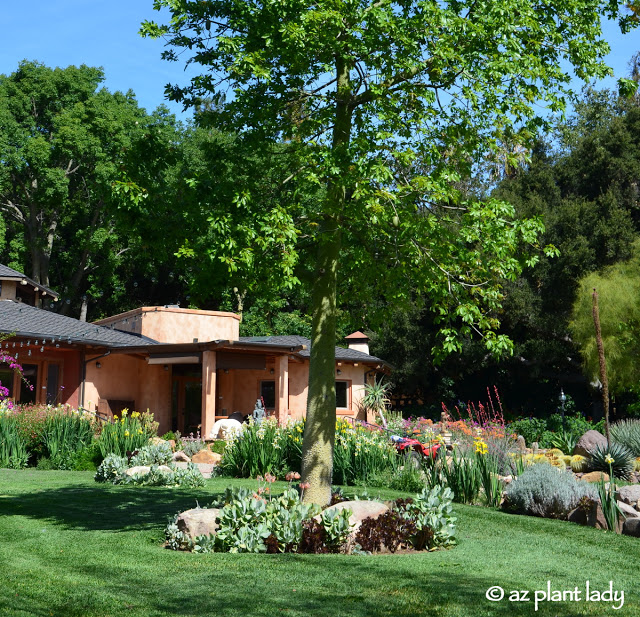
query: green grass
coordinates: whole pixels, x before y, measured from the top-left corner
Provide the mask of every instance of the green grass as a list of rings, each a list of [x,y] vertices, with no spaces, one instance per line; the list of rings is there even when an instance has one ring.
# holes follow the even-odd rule
[[[555,521],[509,515],[483,508],[457,505],[459,545],[452,550],[421,554],[369,557],[333,555],[245,555],[176,553],[162,548],[163,530],[168,518],[178,511],[208,503],[229,484],[255,487],[253,480],[210,479],[204,489],[183,490],[110,486],[93,482],[92,473],[30,470],[0,470],[0,615],[14,617],[225,616],[405,616],[428,615],[452,617],[531,615],[571,617],[581,615],[640,615],[635,557],[640,553],[640,540]],[[583,589],[588,579],[592,588],[606,589],[612,579],[614,588],[626,592],[623,609],[612,611],[611,603],[579,602],[543,603],[535,613],[533,602],[507,602],[510,590],[544,590],[549,579],[556,590]],[[508,593],[502,602],[491,603],[484,597],[487,588],[499,585]],[[380,491],[383,498],[394,497],[393,491]]]

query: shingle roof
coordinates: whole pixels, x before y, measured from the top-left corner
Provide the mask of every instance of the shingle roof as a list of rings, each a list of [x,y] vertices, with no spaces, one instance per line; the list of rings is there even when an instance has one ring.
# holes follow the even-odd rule
[[[37,283],[25,275],[7,266],[0,264],[0,279],[19,280],[23,279],[33,286],[38,288],[57,298],[59,294],[41,284]]]
[[[53,338],[74,343],[80,343],[110,347],[140,346],[142,344],[156,344],[157,342],[148,338],[107,328],[41,309],[25,304],[9,300],[1,300],[0,305],[0,332],[16,333],[15,336],[39,338]]]
[[[256,343],[263,342],[266,344],[291,345],[305,345],[307,348],[298,352],[300,356],[306,357],[310,356],[311,343],[310,339],[296,335],[279,335],[277,336],[251,337],[240,337],[240,342],[249,342]],[[352,349],[335,347],[335,356],[336,360],[345,360],[367,362],[378,362],[383,363],[384,361],[374,356]]]

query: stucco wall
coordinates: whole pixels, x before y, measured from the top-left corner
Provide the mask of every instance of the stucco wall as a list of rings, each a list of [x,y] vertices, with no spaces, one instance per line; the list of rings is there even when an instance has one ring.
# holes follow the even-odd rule
[[[162,365],[148,365],[144,359],[122,354],[113,354],[99,360],[101,368],[97,368],[95,362],[89,362],[87,366],[85,394],[85,407],[92,410],[97,410],[99,399],[130,400],[135,401],[135,411],[144,412],[148,410],[154,414],[154,419],[160,423],[159,435],[171,429],[171,386],[170,371],[165,371]]]
[[[167,343],[191,343],[196,339],[200,342],[206,342],[216,340],[239,340],[239,316],[233,313],[213,311],[205,311],[165,307],[144,307],[107,318],[96,323],[104,326],[113,325],[119,330],[143,335],[160,342]]]

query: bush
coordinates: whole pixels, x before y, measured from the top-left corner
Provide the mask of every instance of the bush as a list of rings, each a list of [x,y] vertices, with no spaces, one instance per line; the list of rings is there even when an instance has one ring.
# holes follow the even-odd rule
[[[18,469],[26,466],[28,461],[29,455],[26,444],[20,433],[18,422],[14,414],[9,413],[0,415],[0,467],[6,467]]]
[[[126,475],[126,471],[128,468],[128,462],[127,458],[116,454],[108,454],[99,466],[94,477],[95,481],[100,482],[111,482],[115,484],[121,483]]]
[[[157,423],[153,421],[153,414],[148,413],[142,414],[134,412],[129,415],[128,410],[124,409],[120,418],[114,415],[113,420],[102,424],[98,442],[103,458],[105,458],[110,454],[115,454],[124,457],[148,444],[150,438],[156,435]]]
[[[55,410],[46,417],[42,434],[42,441],[49,459],[54,469],[73,469],[75,457],[92,443],[94,437],[95,427],[93,419],[76,411],[68,409]]]
[[[627,448],[636,457],[640,457],[640,420],[622,420],[611,425],[610,430],[611,437],[613,441]]]
[[[566,518],[568,512],[575,508],[584,496],[593,499],[597,499],[597,491],[591,484],[577,480],[573,474],[550,465],[544,464],[536,464],[526,469],[516,480],[507,486],[505,508],[521,513],[548,518]]]
[[[206,442],[200,435],[199,431],[194,437],[193,433],[189,436],[180,438],[179,445],[177,443],[177,448],[183,451],[187,456],[191,457],[206,447]]]
[[[172,461],[173,453],[171,447],[168,443],[161,443],[156,445],[150,445],[144,446],[135,452],[130,459],[129,466],[138,466],[165,465]]]
[[[522,435],[524,438],[528,447],[535,442],[539,443],[547,425],[545,419],[530,417],[528,418],[518,419],[508,425],[508,430],[516,435]]]
[[[333,480],[336,484],[350,485],[361,484],[367,484],[377,475],[393,468],[399,455],[385,433],[365,428],[361,426],[353,426],[345,420],[338,420],[336,427],[336,437],[334,451]]]
[[[341,552],[350,548],[348,538],[352,527],[349,521],[352,512],[348,509],[326,509],[320,512],[319,506],[301,504],[298,490],[290,486],[280,495],[273,498],[263,486],[256,493],[243,488],[226,491],[220,503],[212,505],[221,509],[217,521],[219,526],[214,536],[198,536],[194,541],[178,529],[175,518],[166,529],[167,546],[175,550],[191,550],[197,552],[284,552],[317,553]],[[455,519],[451,508],[452,494],[450,490],[437,487],[430,490],[424,490],[413,499],[397,501],[391,511],[375,520],[365,519],[356,540],[364,551],[379,550],[381,543],[394,550],[402,544],[410,544],[419,550],[450,546],[455,543]],[[275,480],[271,475],[267,482]]]

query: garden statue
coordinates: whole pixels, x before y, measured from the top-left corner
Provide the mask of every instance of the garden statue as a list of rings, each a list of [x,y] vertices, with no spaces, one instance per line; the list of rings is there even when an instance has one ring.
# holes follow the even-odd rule
[[[261,399],[257,399],[255,407],[253,411],[253,418],[256,424],[260,424],[265,416],[265,410]]]

